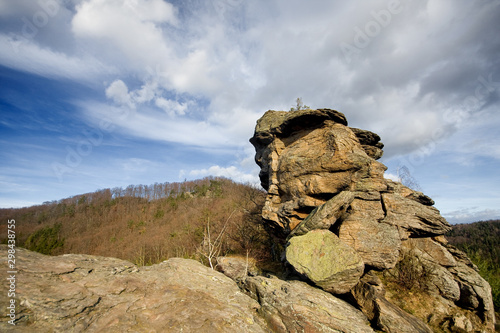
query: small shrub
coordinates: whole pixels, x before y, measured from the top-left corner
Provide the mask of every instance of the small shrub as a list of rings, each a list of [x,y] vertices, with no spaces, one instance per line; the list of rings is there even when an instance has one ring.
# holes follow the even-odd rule
[[[388,271],[389,280],[397,285],[402,289],[410,291],[418,289],[424,291],[431,277],[431,273],[428,267],[422,264],[416,254],[414,249],[404,249],[401,253],[401,259],[394,268]]]
[[[154,218],[159,219],[163,217],[164,217],[165,212],[163,210],[159,209],[155,212],[154,217]]]

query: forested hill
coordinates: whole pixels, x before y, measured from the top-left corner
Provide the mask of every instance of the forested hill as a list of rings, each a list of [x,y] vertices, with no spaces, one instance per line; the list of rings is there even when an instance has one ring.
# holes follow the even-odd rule
[[[115,257],[128,260],[140,265],[157,263],[172,257],[194,258],[208,263],[209,256],[233,254],[249,255],[269,263],[276,257],[271,240],[262,225],[261,212],[266,192],[251,186],[236,183],[228,179],[208,177],[200,180],[177,183],[158,183],[151,185],[131,185],[125,188],[105,189],[35,206],[17,209],[0,209],[0,243],[7,243],[7,220],[16,219],[16,245],[47,254],[81,253]],[[500,220],[453,225],[453,229],[446,236],[450,243],[464,251],[480,269],[480,273],[491,285],[496,309],[500,309]]]
[[[478,267],[480,271],[481,276],[489,282],[492,288],[493,298],[496,311],[500,310],[500,220],[491,220],[465,224],[453,225],[453,228],[446,236],[449,242],[465,252]]]
[[[223,178],[208,177],[200,180],[177,183],[157,183],[153,185],[131,185],[125,188],[105,189],[39,205],[25,208],[0,210],[0,242],[7,243],[7,220],[16,219],[16,242],[18,246],[46,254],[80,253],[115,257],[128,260],[140,265],[157,263],[172,257],[184,257],[206,260],[208,255],[233,253],[246,255],[247,251],[252,255],[258,257],[266,256],[268,241],[267,233],[263,229],[260,216],[265,194],[262,190]],[[209,235],[212,245],[208,243]]]

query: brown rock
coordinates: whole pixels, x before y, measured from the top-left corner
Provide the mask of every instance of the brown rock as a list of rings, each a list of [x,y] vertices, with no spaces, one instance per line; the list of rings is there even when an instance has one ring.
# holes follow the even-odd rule
[[[342,191],[324,204],[317,207],[291,232],[290,237],[303,235],[312,230],[321,229],[328,229],[334,225],[346,211],[349,208],[355,197],[354,193],[350,191]]]
[[[428,322],[447,329],[473,326],[475,330],[490,330],[494,321],[489,285],[480,278],[474,265],[465,254],[449,245],[442,236],[452,228],[435,207],[433,200],[424,194],[384,178],[385,166],[375,160],[382,156],[383,145],[378,135],[369,131],[348,127],[344,115],[336,111],[323,109],[291,112],[268,111],[258,122],[251,142],[256,148],[256,160],[261,169],[260,176],[263,187],[269,192],[261,216],[278,237],[289,240],[286,256],[294,268],[324,289],[336,293],[342,292],[328,284],[340,286],[344,285],[343,290],[349,290],[358,277],[353,280],[346,274],[333,280],[330,260],[322,261],[328,253],[322,249],[328,241],[311,238],[331,237],[328,232],[333,232],[342,244],[352,250],[368,268],[395,272],[406,255],[402,255],[403,249],[413,248],[410,262],[418,266],[415,272],[425,278],[417,284],[427,291],[440,311],[427,313]],[[376,301],[367,301],[383,315],[378,323],[386,331],[411,331],[412,324],[424,333],[427,329],[414,323],[401,310],[379,295]],[[306,245],[302,237],[311,237],[310,244]],[[469,322],[460,319],[463,314]],[[358,296],[358,304],[363,303]]]
[[[352,202],[350,213],[346,219],[341,224],[338,232],[339,238],[356,250],[356,251],[362,258],[365,264],[378,269],[384,269],[394,267],[398,261],[401,242],[397,227],[395,226],[380,222],[384,217],[384,212],[380,201],[369,201],[356,199]]]
[[[251,258],[239,257],[218,257],[217,262],[216,269],[236,282],[240,282],[248,276],[255,276],[261,274],[261,271],[256,265],[255,259]]]

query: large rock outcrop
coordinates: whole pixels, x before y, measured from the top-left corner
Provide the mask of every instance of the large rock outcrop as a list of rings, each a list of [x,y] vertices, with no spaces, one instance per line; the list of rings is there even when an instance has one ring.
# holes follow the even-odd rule
[[[261,272],[250,262],[242,258],[218,258],[220,268],[226,275],[211,269],[194,260],[173,258],[153,266],[139,267],[121,259],[84,255],[65,255],[53,257],[18,248],[16,252],[17,268],[15,326],[7,322],[11,319],[4,315],[0,320],[0,332],[204,332],[232,332],[236,333],[263,332],[295,333],[302,332],[326,332],[367,333],[374,332],[366,316],[352,305],[331,294],[300,281],[287,281],[272,277],[257,276]],[[0,289],[1,295],[7,295],[9,286],[2,282]],[[5,310],[9,302],[8,297],[1,297],[0,306]],[[5,255],[0,260],[1,267],[7,267],[7,259]],[[0,245],[0,252],[7,253],[7,245]]]
[[[377,328],[387,332],[429,332],[427,324],[402,310],[385,297],[385,288],[382,282],[372,283],[377,272],[387,272],[395,277],[410,252],[413,257],[411,262],[417,272],[427,272],[422,286],[440,305],[440,311],[430,312],[422,316],[427,323],[449,332],[460,323],[475,330],[492,331],[494,326],[494,311],[488,283],[482,279],[464,254],[448,245],[442,236],[452,228],[435,207],[432,199],[422,193],[384,178],[385,166],[377,161],[382,155],[383,146],[378,135],[369,131],[349,127],[345,115],[334,110],[268,111],[257,122],[254,135],[250,140],[256,150],[256,161],[261,169],[259,176],[263,187],[268,191],[262,215],[269,228],[276,236],[286,240],[285,260],[297,273],[327,291],[337,294],[348,292],[351,298]],[[326,284],[317,279],[337,269],[338,260],[342,261],[351,250],[361,259],[365,269],[361,274],[353,274],[343,279],[325,278]],[[325,240],[312,233],[333,233],[343,246],[328,247],[328,255],[317,249],[325,249]],[[301,253],[301,261],[296,260],[297,242],[307,236],[309,253]],[[306,254],[315,257],[304,260]]]
[[[194,260],[174,258],[157,265],[146,267],[138,267],[124,260],[86,255],[66,255],[51,257],[19,248],[16,252],[17,273],[16,290],[16,325],[8,324],[10,318],[3,315],[0,321],[0,331],[5,332],[270,332],[265,322],[258,313],[260,306],[258,302],[242,293],[234,281]],[[7,309],[7,284],[3,282],[0,286],[0,305],[2,309]],[[0,258],[1,267],[7,267],[5,255]],[[0,245],[0,253],[7,253],[7,245]]]

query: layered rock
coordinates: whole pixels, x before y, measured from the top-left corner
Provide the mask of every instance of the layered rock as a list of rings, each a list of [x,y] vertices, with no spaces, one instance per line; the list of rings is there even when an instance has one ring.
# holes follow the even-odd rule
[[[18,248],[16,252],[17,273],[16,290],[16,326],[6,322],[11,319],[3,315],[0,321],[0,331],[5,332],[223,332],[269,332],[268,326],[258,313],[260,306],[258,302],[242,293],[234,281],[194,260],[174,258],[157,265],[146,267],[138,267],[124,260],[86,255],[67,255],[52,257]],[[7,308],[7,284],[2,282],[0,304],[3,310]],[[2,267],[7,267],[6,256],[1,256],[0,261]],[[0,245],[0,253],[7,253],[7,245]]]
[[[257,122],[254,135],[250,140],[256,150],[256,161],[261,169],[259,176],[263,187],[268,191],[262,215],[270,230],[277,236],[287,241],[285,259],[296,271],[324,290],[337,294],[349,291],[354,301],[379,329],[389,332],[429,332],[426,324],[407,314],[384,297],[384,285],[373,286],[362,273],[334,280],[338,262],[345,259],[332,249],[327,258],[323,250],[328,242],[318,235],[332,234],[342,244],[339,248],[352,249],[364,264],[365,271],[396,271],[411,246],[421,270],[432,272],[425,287],[445,310],[434,316],[432,324],[441,327],[473,326],[477,330],[493,330],[494,314],[489,286],[468,263],[465,255],[447,245],[441,237],[452,228],[435,207],[432,199],[420,192],[384,178],[385,166],[376,160],[382,156],[383,145],[378,135],[369,131],[349,127],[343,113],[328,109],[289,112],[281,111],[268,111]]]

